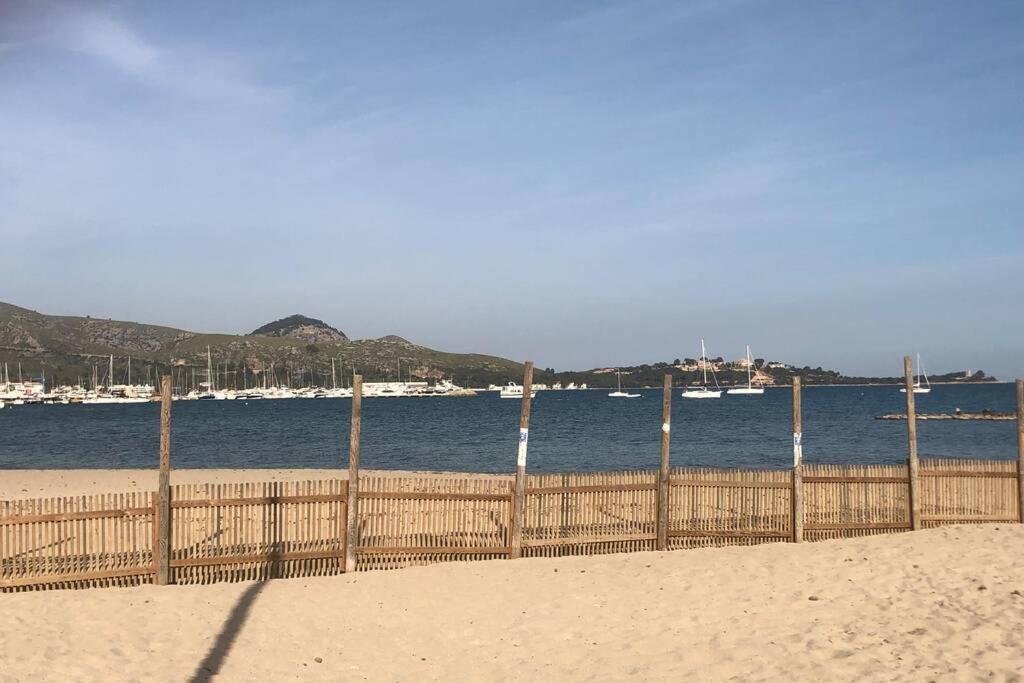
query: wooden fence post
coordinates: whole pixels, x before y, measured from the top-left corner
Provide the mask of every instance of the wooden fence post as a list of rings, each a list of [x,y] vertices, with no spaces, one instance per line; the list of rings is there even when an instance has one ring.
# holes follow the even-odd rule
[[[359,541],[358,495],[361,428],[362,375],[356,373],[353,378],[351,411],[348,474],[348,490],[346,508],[345,571],[350,572],[355,571],[357,559],[357,548]]]
[[[803,542],[804,530],[804,514],[802,464],[802,418],[801,377],[795,375],[792,380],[792,403],[793,456],[792,487],[791,499],[792,505],[792,542],[797,543]]]
[[[657,550],[666,550],[668,545],[669,509],[670,473],[670,443],[671,421],[672,376],[669,372],[664,375],[662,404],[661,453],[660,467],[658,477],[657,528]]]
[[[156,585],[167,585],[170,581],[170,531],[171,527],[170,488],[172,385],[171,375],[163,375],[161,381],[159,474],[156,507],[156,544],[153,549],[156,573],[155,580]]]
[[[521,558],[522,548],[522,531],[525,524],[525,504],[526,470],[533,373],[533,361],[527,361],[524,368],[523,391],[520,414],[519,427],[519,435],[510,536],[510,559]]]
[[[1021,522],[1024,523],[1024,379],[1017,379],[1016,384],[1016,413],[1017,435],[1017,467],[1018,489],[1019,514]]]
[[[914,389],[913,364],[911,356],[907,355],[904,359],[904,366],[907,418],[909,487],[911,526],[913,530],[921,529],[921,513],[919,491],[919,464],[917,446],[915,398]]]

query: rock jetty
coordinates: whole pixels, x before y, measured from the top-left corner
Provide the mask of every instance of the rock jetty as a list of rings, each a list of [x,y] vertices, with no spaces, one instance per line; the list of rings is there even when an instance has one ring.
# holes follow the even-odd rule
[[[980,412],[963,412],[958,409],[953,413],[918,413],[915,417],[919,420],[971,420],[994,421],[1006,421],[1015,419],[1015,414],[1007,412],[1001,412],[985,409]],[[878,416],[874,419],[883,420],[906,420],[908,416],[904,413],[899,413],[895,414],[887,414]]]

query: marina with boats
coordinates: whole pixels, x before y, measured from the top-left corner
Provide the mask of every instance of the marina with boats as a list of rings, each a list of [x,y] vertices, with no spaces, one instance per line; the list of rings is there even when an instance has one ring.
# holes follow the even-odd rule
[[[206,368],[176,368],[173,396],[174,401],[237,401],[350,398],[352,394],[345,371],[332,359],[329,375],[316,378],[313,372],[286,373],[282,381],[272,363],[261,373],[232,372],[215,365],[211,351],[206,348]],[[159,400],[155,377],[146,377],[146,372],[133,372],[131,356],[117,363],[111,354],[103,365],[93,364],[90,378],[72,384],[48,384],[45,376],[24,378],[19,363],[16,380],[12,380],[8,363],[0,365],[0,408],[28,404],[78,404],[89,405],[146,403]],[[697,381],[682,388],[681,397],[688,399],[719,399],[723,396],[759,396],[774,384],[761,359],[753,359],[749,344],[742,359],[729,363],[708,357],[705,341],[700,339],[700,358],[679,363],[674,367],[699,372]],[[397,380],[363,382],[363,396],[367,398],[402,397],[467,397],[495,391],[501,399],[522,399],[524,388],[514,381],[474,388],[461,386],[452,380],[441,378],[403,380],[400,363]],[[634,399],[643,397],[635,378],[630,390],[624,389],[622,369],[608,369],[616,375],[615,388],[606,397]],[[587,383],[534,383],[531,388],[531,397],[539,391],[568,391],[589,389]],[[927,395],[933,388],[918,356],[913,392]],[[716,369],[732,370],[735,384],[720,385]],[[735,376],[737,369],[746,373],[746,382],[741,384]]]
[[[45,377],[24,379],[11,380],[7,363],[0,367],[0,407],[34,404],[76,404],[89,405],[146,403],[159,401],[160,397],[154,382],[132,383],[131,357],[127,359],[124,382],[118,382],[114,356],[110,354],[104,373],[94,364],[89,380],[70,385],[47,386]],[[226,376],[221,377],[215,370],[211,353],[207,348],[207,365],[204,378],[196,380],[194,367],[173,389],[173,401],[235,401],[351,398],[353,391],[333,361],[331,365],[331,381],[328,387],[314,383],[311,372],[308,380],[295,387],[290,372],[285,382],[279,382],[272,368],[250,387],[247,377],[243,377],[243,387],[230,386]],[[467,388],[445,379],[430,381],[415,381],[411,377],[406,381],[363,382],[363,398],[406,397],[460,397],[475,396],[483,392],[497,392],[501,398],[522,398],[524,388],[513,381],[504,386],[491,385],[486,388]],[[586,385],[571,384],[565,387],[557,384],[534,384],[531,389],[531,397],[539,390],[566,390],[587,389]]]

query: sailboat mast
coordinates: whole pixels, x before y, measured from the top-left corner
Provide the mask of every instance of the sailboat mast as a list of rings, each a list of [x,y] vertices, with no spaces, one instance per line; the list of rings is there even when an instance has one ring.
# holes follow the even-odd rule
[[[108,387],[108,391],[113,384],[114,362],[114,357],[111,353],[109,363]]]
[[[751,368],[752,364],[750,348],[748,344],[746,348],[747,354],[747,363],[748,385],[748,389],[752,388],[751,375]]]
[[[707,383],[707,360],[704,340],[701,338],[701,361],[703,373],[703,384],[706,389]]]
[[[207,376],[208,392],[213,390],[212,358],[210,346],[208,344],[207,351],[208,351]]]

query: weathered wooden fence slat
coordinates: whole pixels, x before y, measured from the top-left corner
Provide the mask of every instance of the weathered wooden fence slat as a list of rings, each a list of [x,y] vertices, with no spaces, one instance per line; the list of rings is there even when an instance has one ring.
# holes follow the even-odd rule
[[[574,536],[570,538],[554,538],[523,540],[524,547],[535,548],[570,544],[575,545],[637,541],[648,541],[655,540],[657,534],[627,534],[623,535],[608,535],[585,537]]]
[[[925,477],[953,477],[957,478],[962,477],[997,478],[1008,478],[1013,479],[1017,477],[1016,471],[990,471],[950,470],[921,470],[918,476]]]
[[[211,507],[230,507],[254,505],[268,505],[310,503],[323,502],[342,502],[347,500],[347,493],[339,494],[311,495],[277,496],[251,497],[215,499],[179,500],[171,501],[171,509],[177,509]]]
[[[860,522],[838,523],[805,523],[805,529],[810,531],[833,530],[879,529],[911,529],[910,524],[903,522]]]
[[[246,555],[216,555],[186,559],[175,559],[171,561],[171,568],[198,567],[283,561],[329,559],[343,559],[345,555],[343,549],[323,552],[319,551],[300,552],[296,551],[288,552],[274,552]]]
[[[99,519],[144,516],[153,514],[153,508],[149,507],[140,508],[110,509],[89,510],[74,512],[55,513],[28,515],[12,516],[0,518],[0,525],[20,525],[33,523],[81,520],[95,520]]]
[[[451,555],[484,554],[506,554],[510,552],[509,547],[497,546],[359,546],[356,551],[363,554],[385,555],[390,554],[430,554]]]
[[[641,491],[656,490],[658,485],[655,483],[640,483],[636,484],[604,484],[577,486],[558,486],[527,488],[526,495],[541,495],[565,493],[586,493],[609,492]]]
[[[785,531],[757,530],[669,530],[668,535],[675,538],[787,538],[791,535]]]
[[[803,482],[808,484],[817,483],[840,483],[863,484],[894,483],[908,484],[910,478],[906,476],[895,476],[891,477],[877,476],[803,476]]]
[[[360,493],[360,497],[364,499],[411,500],[441,500],[464,501],[492,501],[511,502],[513,498],[513,493],[480,494],[476,493],[441,492],[407,491],[368,491]]]
[[[722,487],[731,488],[745,488],[766,489],[771,488],[790,489],[791,485],[789,481],[754,481],[701,479],[697,479],[686,477],[670,477],[670,486],[677,486]]]

